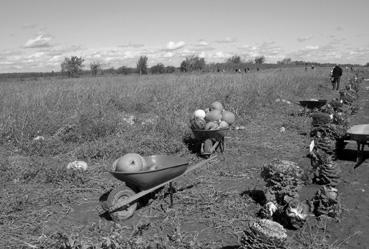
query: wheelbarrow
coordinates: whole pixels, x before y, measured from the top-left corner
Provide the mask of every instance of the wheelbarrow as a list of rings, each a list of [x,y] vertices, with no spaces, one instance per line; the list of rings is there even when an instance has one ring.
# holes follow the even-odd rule
[[[307,100],[303,100],[299,101],[299,105],[303,107],[304,107],[304,112],[306,112],[306,109],[310,109],[311,110],[317,108],[319,109],[327,103],[327,100],[323,99],[311,99]]]
[[[115,172],[114,170],[109,171],[115,178],[125,183],[125,186],[115,187],[109,194],[102,206],[104,213],[108,212],[113,221],[117,222],[127,219],[132,216],[137,208],[137,201],[141,198],[168,184],[169,184],[170,206],[173,206],[173,198],[174,188],[172,185],[172,181],[195,169],[204,165],[215,158],[216,156],[210,158],[199,162],[197,164],[191,165],[184,159],[180,157],[167,155],[154,155],[150,156],[144,157],[148,166],[147,168],[153,168],[155,165],[155,170],[147,170],[134,173]],[[115,161],[112,168],[115,169],[115,165],[117,161]]]
[[[356,141],[357,145],[357,150],[356,167],[364,161],[364,149],[365,145],[369,145],[369,124],[361,124],[359,125],[355,125],[350,128],[346,132],[350,140],[352,140]]]
[[[196,139],[201,142],[201,149],[200,154],[203,156],[208,157],[218,150],[222,153],[224,152],[224,139],[226,132],[230,130],[229,128],[223,128],[219,129],[213,130],[208,130],[192,129],[192,131]]]

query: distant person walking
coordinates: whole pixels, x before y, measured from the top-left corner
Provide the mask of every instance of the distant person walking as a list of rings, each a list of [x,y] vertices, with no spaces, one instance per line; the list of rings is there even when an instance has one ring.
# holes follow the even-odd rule
[[[340,79],[342,75],[342,68],[337,65],[335,65],[332,71],[331,76],[332,90],[339,90],[340,84]]]

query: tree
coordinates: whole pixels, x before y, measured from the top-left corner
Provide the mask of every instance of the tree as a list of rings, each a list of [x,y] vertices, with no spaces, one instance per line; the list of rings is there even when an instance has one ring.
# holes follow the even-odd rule
[[[177,69],[173,66],[169,66],[165,67],[165,72],[168,73],[174,73],[176,70]]]
[[[147,65],[148,57],[144,56],[141,56],[138,61],[137,64],[137,71],[140,75],[145,74],[147,74]]]
[[[72,56],[69,58],[65,57],[64,61],[61,64],[61,71],[62,73],[66,73],[68,76],[69,77],[78,77],[79,75],[82,71],[84,59],[82,57]]]
[[[93,76],[96,76],[99,71],[101,71],[101,64],[98,62],[93,62],[91,63],[90,64],[90,69]]]
[[[255,64],[263,64],[265,61],[265,57],[263,56],[259,56],[255,58]]]
[[[180,71],[183,72],[187,72],[187,71],[189,67],[187,64],[187,61],[185,60],[181,62],[180,67]]]
[[[116,72],[115,68],[113,67],[109,67],[111,68],[108,68],[104,70],[102,70],[106,73],[111,74],[115,74]]]
[[[290,58],[285,58],[282,60],[277,62],[277,64],[287,65],[292,63],[292,59]]]
[[[227,59],[227,63],[239,64],[242,63],[241,57],[237,55],[235,55]]]
[[[115,71],[119,74],[123,74],[125,75],[130,74],[135,72],[135,69],[134,68],[130,68],[125,66],[122,66],[120,67]]]
[[[165,66],[161,63],[156,64],[158,65],[152,66],[150,70],[152,74],[160,74],[165,73]]]
[[[364,65],[367,67],[369,67],[369,62],[368,62]]]
[[[187,57],[184,61],[183,60],[180,66],[181,71],[184,72],[199,71],[204,69],[206,65],[205,59],[197,56],[189,56],[191,57]]]

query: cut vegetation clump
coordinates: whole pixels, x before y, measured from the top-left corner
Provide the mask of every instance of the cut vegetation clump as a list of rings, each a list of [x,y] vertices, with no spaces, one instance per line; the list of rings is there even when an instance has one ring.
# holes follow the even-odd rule
[[[241,244],[241,248],[248,249],[286,249],[288,248],[286,231],[283,226],[276,222],[266,219],[261,219],[249,223],[249,227],[245,230],[240,242]]]
[[[285,205],[291,200],[299,197],[298,193],[303,185],[304,171],[294,162],[284,160],[275,159],[267,165],[264,166],[261,175],[266,183],[266,196],[267,202],[275,202],[280,205]]]

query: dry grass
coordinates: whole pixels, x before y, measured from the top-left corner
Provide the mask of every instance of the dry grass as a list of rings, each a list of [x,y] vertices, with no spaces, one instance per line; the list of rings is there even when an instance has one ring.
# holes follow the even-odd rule
[[[296,101],[302,98],[315,98],[332,96],[328,80],[329,68],[321,68],[314,71],[305,72],[303,68],[267,70],[263,72],[246,74],[197,74],[154,76],[128,76],[28,81],[0,83],[0,183],[2,187],[0,194],[0,247],[17,248],[125,248],[220,248],[227,236],[238,240],[252,214],[252,203],[235,191],[218,188],[219,181],[236,181],[252,175],[252,168],[243,159],[251,148],[257,150],[272,150],[287,158],[302,142],[283,143],[296,135],[304,124],[303,117],[290,117],[290,113],[299,108],[294,105],[276,104],[275,99],[279,98]],[[97,197],[118,183],[104,173],[104,168],[119,156],[127,152],[136,152],[144,155],[170,153],[186,156],[190,161],[199,159],[186,146],[182,139],[189,133],[188,119],[193,110],[200,107],[204,108],[216,99],[222,101],[226,108],[237,114],[237,124],[247,125],[248,129],[243,135],[228,142],[230,155],[236,155],[191,175],[178,183],[178,187],[197,186],[176,193],[178,205],[175,209],[169,209],[165,190],[146,208],[140,210],[142,219],[133,227],[116,225],[106,228],[103,222],[92,223],[83,228],[73,227],[60,231],[51,228],[47,222],[54,218],[62,226],[64,217],[71,212],[72,206]],[[76,159],[86,160],[91,167],[84,173],[65,170],[66,163]],[[204,226],[191,232],[184,227],[195,220]],[[283,137],[279,133],[278,125],[285,125],[291,132]],[[136,125],[131,125],[124,119],[134,114]],[[56,136],[64,127],[73,127],[68,131]],[[46,140],[32,141],[38,135],[44,136]],[[225,236],[214,239],[213,232]],[[243,142],[252,146],[244,149]],[[208,235],[208,240],[200,239]]]

